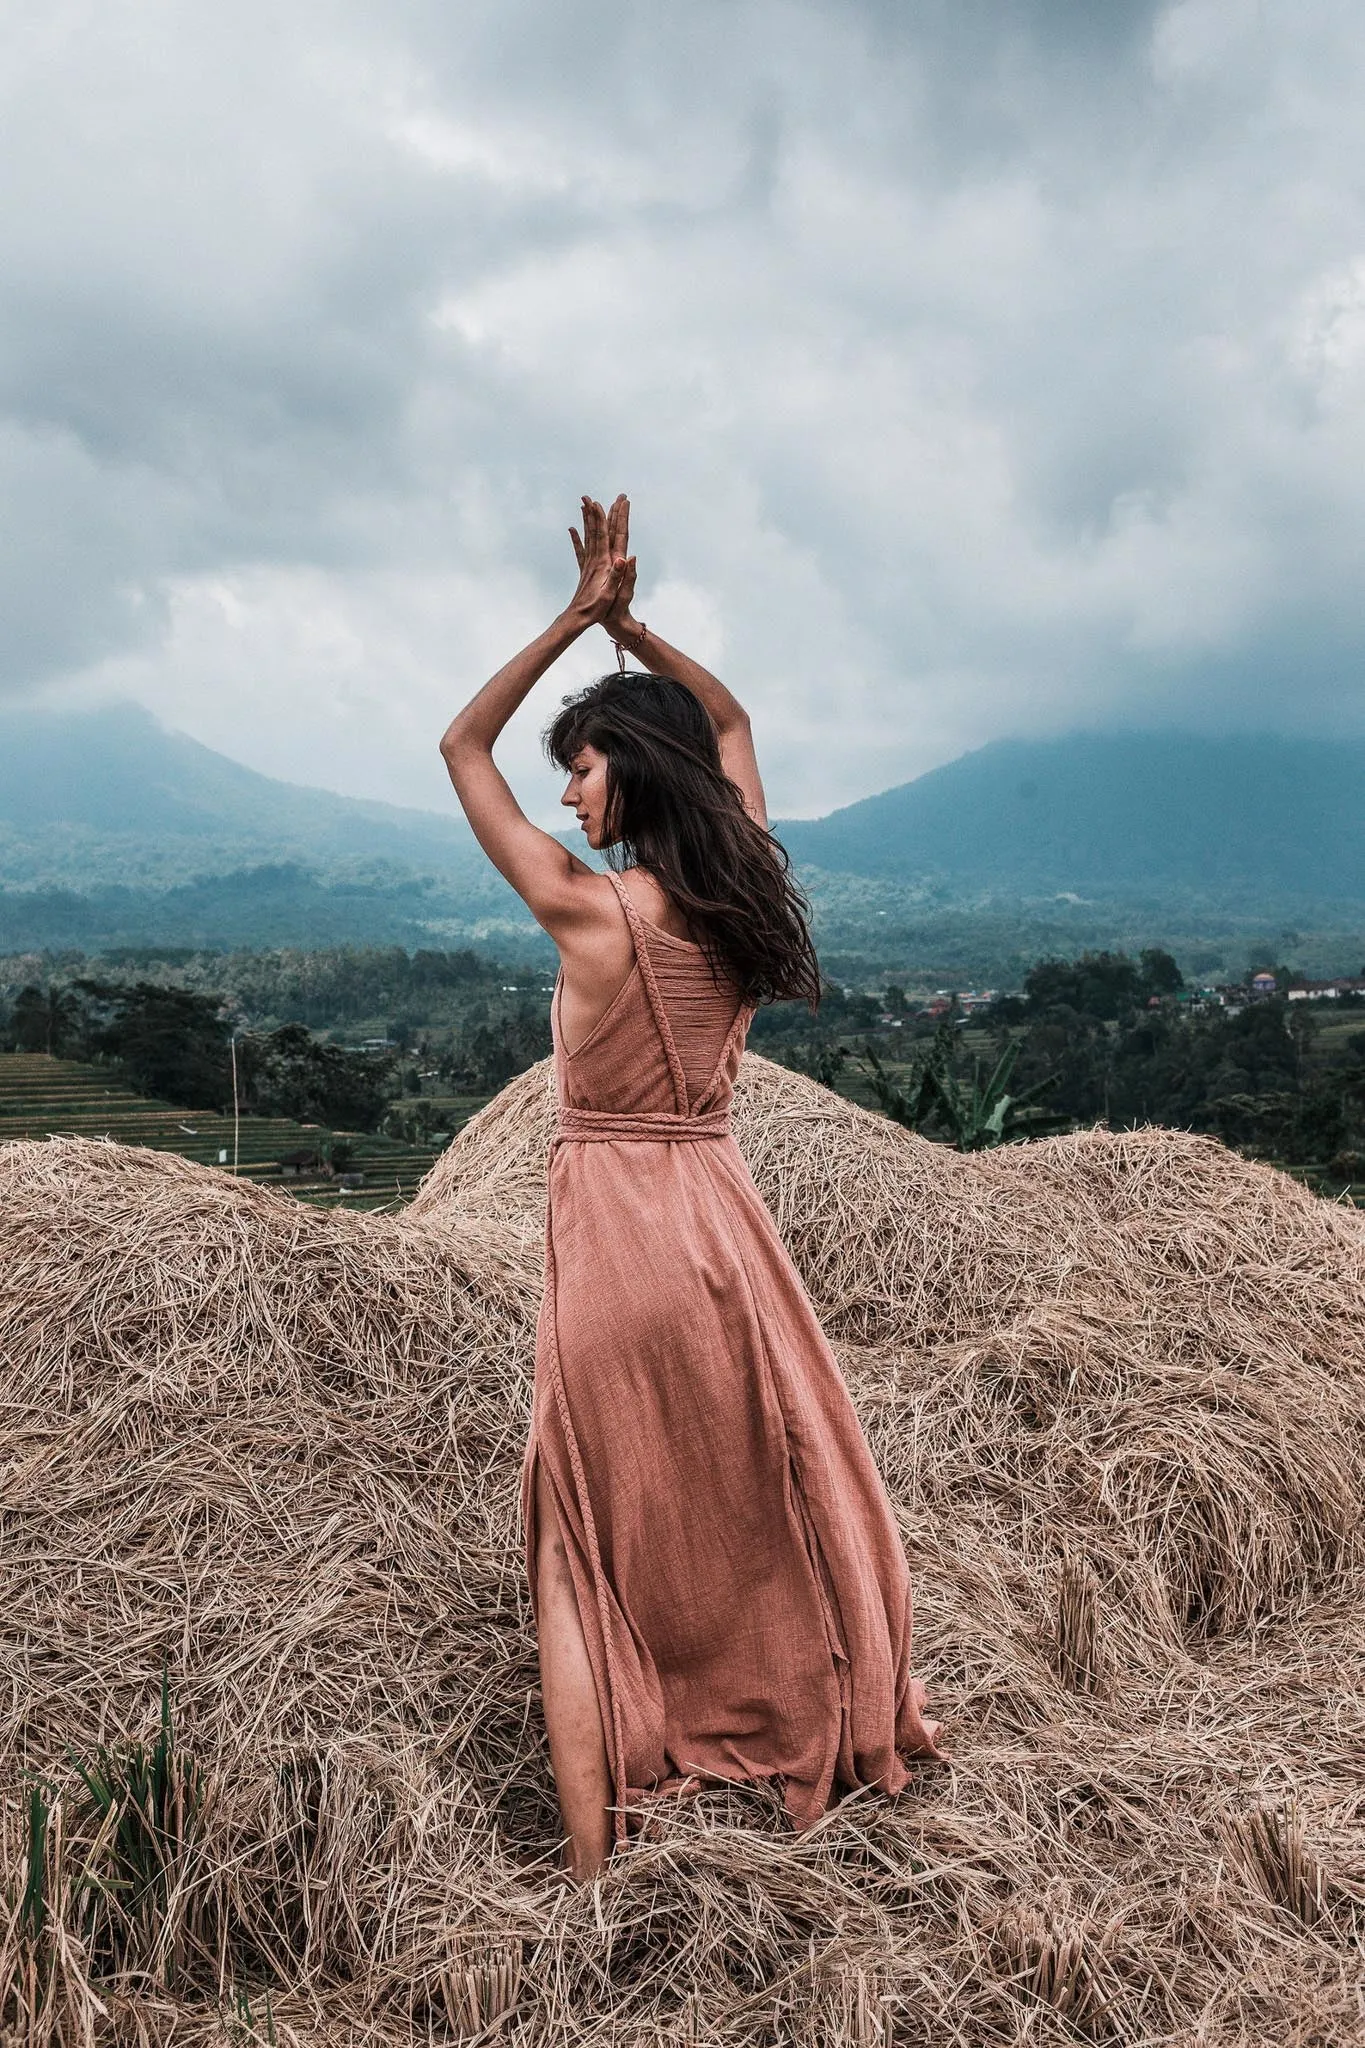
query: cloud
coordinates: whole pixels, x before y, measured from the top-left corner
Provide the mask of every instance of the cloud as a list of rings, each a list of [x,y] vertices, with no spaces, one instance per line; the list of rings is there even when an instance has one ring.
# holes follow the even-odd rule
[[[1179,0],[1179,5],[752,0],[640,4],[304,0],[291,10],[78,0],[16,30],[0,102],[8,143],[0,169],[0,493],[10,537],[0,568],[0,686],[18,696],[134,695],[171,722],[269,772],[408,802],[446,802],[434,743],[452,708],[568,594],[567,525],[580,489],[633,492],[645,616],[715,660],[753,705],[775,809],[813,812],[920,771],[990,737],[1092,724],[1362,730],[1359,562],[1365,537],[1365,223],[1359,126],[1365,32],[1347,0]],[[554,809],[534,733],[564,687],[608,664],[607,643],[579,646],[519,719],[508,760],[539,815]]]

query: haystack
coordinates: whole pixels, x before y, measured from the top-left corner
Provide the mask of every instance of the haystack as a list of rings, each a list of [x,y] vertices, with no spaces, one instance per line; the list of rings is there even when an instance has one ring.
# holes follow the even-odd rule
[[[15,2041],[668,2043],[1346,2042],[1365,2038],[1365,1569],[1365,1220],[1203,1140],[1171,1132],[1087,1133],[970,1157],[926,1143],[763,1061],[747,1059],[735,1111],[743,1148],[830,1331],[896,1503],[917,1589],[917,1664],[948,1727],[952,1768],[924,1766],[898,1802],[856,1797],[797,1839],[767,1793],[717,1792],[656,1812],[599,1886],[579,1894],[561,1883],[515,1510],[538,1285],[550,1092],[543,1068],[520,1078],[458,1138],[402,1215],[325,1214],[166,1156],[69,1140],[0,1151],[0,1625],[6,1650],[0,1704],[0,2023]]]

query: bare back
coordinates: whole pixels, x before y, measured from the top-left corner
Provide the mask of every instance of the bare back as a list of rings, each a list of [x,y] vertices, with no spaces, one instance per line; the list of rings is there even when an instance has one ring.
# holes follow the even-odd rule
[[[590,1035],[617,997],[635,968],[635,953],[630,930],[615,891],[608,877],[593,875],[592,917],[582,919],[576,929],[559,940],[562,979],[559,997],[560,1024],[567,1047],[575,1048]],[[659,883],[643,869],[629,868],[620,877],[632,903],[645,922],[679,941],[692,942],[686,923]]]

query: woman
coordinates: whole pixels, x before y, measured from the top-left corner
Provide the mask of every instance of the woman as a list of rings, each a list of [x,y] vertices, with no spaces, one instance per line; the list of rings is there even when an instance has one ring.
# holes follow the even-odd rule
[[[560,1112],[550,1163],[546,1271],[523,1502],[550,1752],[574,1877],[595,1876],[642,1797],[700,1782],[776,1778],[798,1827],[819,1817],[835,1785],[900,1789],[908,1775],[897,1751],[939,1755],[909,1663],[909,1580],[890,1507],[829,1347],[727,1127],[731,1088],[755,1004],[780,997],[818,998],[818,966],[784,857],[770,837],[747,715],[719,680],[635,620],[626,499],[604,508],[584,498],[578,588],[567,610],[489,681],[449,727],[441,747],[460,801],[484,849],[556,942],[562,963],[552,1013]],[[546,736],[588,847],[632,863],[602,875],[527,820],[492,758],[497,735],[553,661],[598,622],[616,643],[622,669],[567,702]],[[653,673],[624,675],[624,649],[645,659]]]

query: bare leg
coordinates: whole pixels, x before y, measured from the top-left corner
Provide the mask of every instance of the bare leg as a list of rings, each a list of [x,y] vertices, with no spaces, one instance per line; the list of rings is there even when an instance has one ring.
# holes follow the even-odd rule
[[[564,1829],[568,1838],[567,1865],[576,1882],[589,1882],[604,1867],[611,1849],[611,1784],[599,1705],[574,1585],[552,1491],[542,1465],[536,1463],[536,1581],[540,1672],[550,1755]]]

